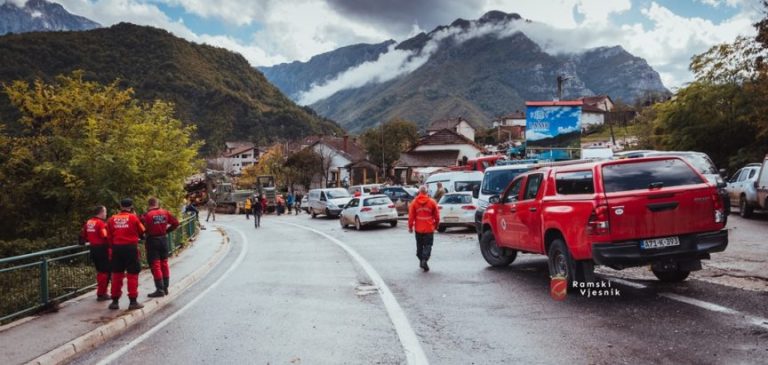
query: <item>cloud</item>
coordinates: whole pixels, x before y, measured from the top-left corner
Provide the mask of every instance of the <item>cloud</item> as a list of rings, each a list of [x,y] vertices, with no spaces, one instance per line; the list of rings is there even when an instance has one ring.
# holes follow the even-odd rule
[[[526,140],[530,141],[534,141],[548,138],[552,138],[553,136],[546,133],[543,133],[538,131],[530,130],[526,130]]]
[[[570,127],[558,127],[557,130],[557,134],[564,134],[573,132],[581,130],[577,127],[579,126],[572,126]]]
[[[0,0],[0,5],[7,3],[15,5],[20,8],[23,8],[28,0],[2,0],[1,2]]]

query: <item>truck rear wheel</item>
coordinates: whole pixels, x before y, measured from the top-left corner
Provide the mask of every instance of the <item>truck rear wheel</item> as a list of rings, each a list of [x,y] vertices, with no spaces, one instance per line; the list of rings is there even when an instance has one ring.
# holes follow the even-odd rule
[[[739,211],[741,217],[744,218],[749,218],[752,216],[753,212],[753,207],[749,206],[746,201],[745,196],[741,196],[740,198]]]
[[[658,271],[651,269],[654,274],[660,281],[668,283],[676,283],[684,281],[689,275],[690,271],[681,270],[669,271]]]
[[[570,285],[573,281],[584,282],[589,282],[594,281],[594,269],[591,261],[576,261],[571,257],[567,246],[562,239],[558,238],[553,240],[550,246],[548,254],[548,264],[550,277],[561,276],[565,277],[570,289]]]
[[[489,230],[483,234],[480,244],[481,253],[486,262],[493,267],[502,267],[510,265],[515,260],[517,255],[517,251],[511,250],[505,250],[497,246],[493,232]]]

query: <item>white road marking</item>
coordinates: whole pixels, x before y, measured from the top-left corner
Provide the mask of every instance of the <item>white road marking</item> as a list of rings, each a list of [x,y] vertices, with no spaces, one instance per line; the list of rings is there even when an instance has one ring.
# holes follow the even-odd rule
[[[212,290],[218,286],[222,282],[241,264],[248,250],[247,238],[243,232],[238,229],[227,227],[239,233],[243,241],[243,248],[233,264],[228,268],[229,269],[211,285],[204,290],[180,309],[147,331],[124,346],[98,362],[97,365],[103,365],[111,363],[139,344],[147,339],[158,331],[163,328],[194,305]]]
[[[428,360],[414,331],[403,310],[381,276],[378,273],[366,260],[353,249],[339,240],[321,231],[296,224],[291,223],[281,222],[283,224],[294,226],[306,230],[311,231],[326,238],[346,251],[364,270],[373,283],[378,289],[387,312],[391,320],[405,352],[407,363],[413,365],[425,365],[429,364]]]
[[[604,277],[607,279],[612,282],[618,283],[624,285],[638,289],[643,289],[647,288],[647,286],[642,284],[623,279],[611,277]]]
[[[657,295],[673,300],[698,307],[706,310],[735,316],[742,317],[751,325],[757,326],[768,329],[768,319],[750,315],[736,310],[713,303],[700,300],[672,293],[662,292]],[[605,277],[609,280],[624,285],[639,289],[644,289],[648,287],[646,285],[623,279],[611,277]]]
[[[687,297],[672,293],[659,293],[660,296],[708,310],[720,313],[743,317],[749,324],[767,329],[768,329],[768,319],[749,315],[730,308],[725,307],[720,305],[700,300]]]

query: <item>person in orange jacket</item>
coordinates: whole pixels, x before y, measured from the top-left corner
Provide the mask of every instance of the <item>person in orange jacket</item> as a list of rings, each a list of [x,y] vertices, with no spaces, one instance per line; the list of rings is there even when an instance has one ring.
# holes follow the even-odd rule
[[[427,263],[431,255],[431,251],[433,243],[434,232],[439,223],[439,213],[437,203],[429,197],[427,186],[421,186],[417,197],[411,203],[409,209],[408,221],[409,233],[413,233],[415,228],[415,234],[417,250],[417,256],[420,261],[420,266],[425,272],[430,270]]]
[[[92,217],[83,225],[80,236],[80,244],[89,244],[90,256],[97,272],[97,301],[103,301],[111,299],[111,296],[107,294],[110,272],[110,251],[106,221],[106,207],[102,206],[94,208]]]
[[[138,244],[146,230],[139,217],[133,213],[133,203],[131,199],[125,198],[120,203],[121,210],[107,220],[107,231],[112,250],[111,266],[112,272],[112,279],[111,294],[112,302],[108,308],[114,310],[119,309],[119,300],[122,294],[123,279],[127,279],[127,291],[130,302],[128,310],[140,309],[145,306],[137,302],[139,274],[141,270],[140,255]]]

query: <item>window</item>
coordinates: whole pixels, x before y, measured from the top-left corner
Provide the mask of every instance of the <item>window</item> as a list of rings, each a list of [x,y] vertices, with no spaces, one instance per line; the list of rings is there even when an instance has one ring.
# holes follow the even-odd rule
[[[529,176],[527,180],[525,192],[523,200],[535,199],[537,195],[541,185],[543,178],[543,174],[534,174]]]
[[[734,183],[734,182],[738,181],[740,176],[744,170],[742,169],[740,170],[739,170],[733,175],[729,181],[730,183]]]
[[[593,175],[592,171],[577,171],[579,172],[558,173],[556,176],[556,187],[557,193],[562,195],[585,194],[590,194],[594,193],[594,188]]]
[[[750,169],[748,179],[753,179],[757,173],[757,169]]]
[[[472,204],[472,198],[470,195],[462,194],[447,194],[441,198],[439,204],[445,205],[452,204]]]
[[[522,183],[521,185],[522,178],[518,178],[511,183],[510,187],[507,191],[507,194],[504,199],[504,203],[511,203],[517,201],[521,187]]]
[[[482,194],[489,195],[500,194],[509,184],[515,177],[528,170],[522,169],[516,169],[512,170],[499,170],[486,172],[482,183],[481,190]]]
[[[700,184],[704,182],[697,173],[681,160],[677,159],[643,162],[637,162],[604,166],[602,169],[603,173],[603,181],[606,193],[633,190],[642,190],[652,188],[658,188]]]
[[[357,207],[359,205],[359,201],[356,197],[355,199],[352,199],[347,206],[347,208]]]
[[[366,206],[374,206],[387,205],[391,204],[391,202],[389,198],[385,197],[378,197],[374,198],[365,199],[363,205]]]
[[[454,185],[454,191],[457,192],[473,192],[476,188],[479,189],[481,184],[481,181],[467,181],[463,182],[455,182]]]
[[[334,189],[328,190],[324,192],[328,199],[333,199],[349,197],[350,195],[348,191],[344,189]]]

